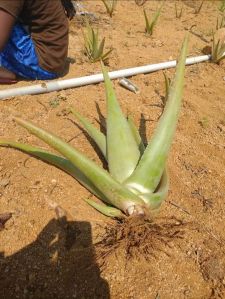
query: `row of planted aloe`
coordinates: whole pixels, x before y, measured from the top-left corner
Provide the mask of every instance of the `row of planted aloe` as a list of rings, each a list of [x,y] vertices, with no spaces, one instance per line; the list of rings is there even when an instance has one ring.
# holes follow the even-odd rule
[[[113,16],[118,0],[102,0],[103,3],[106,9],[106,11],[109,15],[111,17]],[[203,0],[204,1],[199,1],[199,4],[198,1],[194,7],[194,11],[193,9],[194,14],[199,14],[201,11],[203,7],[205,1]],[[178,1],[175,1],[174,6],[175,4],[175,14],[177,18],[180,18],[182,16],[183,12],[183,2],[181,5],[180,12],[178,12]],[[222,14],[225,10],[225,1],[223,0],[221,0],[219,6],[218,5],[218,9]],[[135,3],[140,6],[142,6],[149,0],[135,0]]]
[[[104,53],[105,39],[99,40],[99,35],[98,30],[95,30],[89,23],[88,19],[86,19],[86,29],[84,32],[84,41],[85,53],[88,58],[91,62],[95,62],[100,60],[107,61],[112,50],[111,49]],[[147,36],[152,36],[154,30],[161,13],[163,7],[165,3],[163,2],[155,12],[150,19],[147,14],[145,7],[143,11],[145,23],[145,32]],[[212,30],[213,40],[212,45],[212,49],[211,53],[213,62],[218,63],[224,58],[224,41],[220,40],[215,40],[214,36],[216,31]],[[110,17],[112,17],[115,11],[118,0],[102,0]],[[218,30],[225,27],[225,19],[223,6],[225,2],[221,1],[221,4],[218,8],[221,13],[222,11],[222,17],[217,17],[216,28],[214,29]],[[181,18],[184,12],[183,5],[181,7],[179,11],[176,1],[175,3],[175,18]],[[197,15],[201,12],[204,2],[202,0],[199,5],[198,4],[193,13]],[[143,4],[146,2],[144,0]]]

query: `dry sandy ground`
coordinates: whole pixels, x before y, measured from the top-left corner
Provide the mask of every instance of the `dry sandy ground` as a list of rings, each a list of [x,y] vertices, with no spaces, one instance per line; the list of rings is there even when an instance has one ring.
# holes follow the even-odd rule
[[[103,262],[98,257],[101,251],[95,243],[99,241],[106,228],[113,226],[116,222],[100,215],[82,200],[90,196],[89,192],[67,174],[43,162],[13,149],[0,148],[0,213],[12,211],[13,215],[0,233],[0,298],[88,298],[137,299],[225,298],[225,238],[224,227],[225,211],[224,207],[225,187],[225,79],[225,64],[202,63],[186,67],[184,99],[178,127],[168,163],[171,181],[169,195],[155,221],[162,226],[166,224],[177,225],[178,236],[183,238],[171,237],[164,242],[156,239],[157,246],[149,244],[152,249],[147,260],[138,248],[128,261],[123,241]],[[170,60],[177,57],[185,33],[190,30],[189,56],[201,55],[203,47],[210,45],[218,16],[218,1],[205,1],[199,14],[194,14],[194,6],[199,5],[201,1],[176,1],[179,8],[183,5],[183,16],[179,19],[175,17],[174,1],[166,1],[152,37],[147,37],[144,33],[143,7],[137,6],[134,1],[124,1],[120,0],[112,20],[108,17],[101,1],[83,1],[87,10],[93,12],[96,17],[92,24],[99,28],[100,35],[106,37],[106,48],[114,48],[109,60],[109,69],[114,70]],[[102,159],[86,138],[79,126],[73,123],[65,109],[72,105],[81,113],[86,116],[98,127],[100,114],[105,115],[105,97],[103,84],[89,86],[41,95],[17,97],[6,101],[0,101],[0,136],[48,148],[44,144],[11,121],[11,115],[20,115],[59,135],[100,164]],[[143,137],[149,138],[162,111],[162,97],[164,93],[163,71],[136,76],[131,79],[142,91],[137,95],[119,86],[118,81],[114,81],[115,89],[124,112],[132,115]],[[82,20],[78,17],[71,22],[69,55],[71,64],[66,79],[100,72],[100,64],[90,64],[83,53]],[[160,1],[147,1],[144,5],[149,16],[156,10]],[[54,208],[58,205],[67,213],[67,219],[57,220]],[[171,69],[165,72],[171,78],[175,72]],[[36,83],[20,82],[15,86],[22,86]],[[1,85],[1,89],[10,87]]]

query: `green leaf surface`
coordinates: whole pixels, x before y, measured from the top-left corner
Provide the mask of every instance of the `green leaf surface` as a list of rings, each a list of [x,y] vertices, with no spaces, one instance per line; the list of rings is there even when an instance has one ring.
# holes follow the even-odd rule
[[[144,11],[144,15],[145,19],[146,27],[145,29],[147,34],[151,35],[153,34],[153,30],[155,26],[160,15],[161,11],[163,5],[162,4],[154,14],[150,22],[147,15],[145,8],[143,11]]]
[[[26,144],[16,142],[8,140],[4,140],[0,139],[0,146],[6,146],[20,150],[28,154],[38,158],[42,160],[43,161],[55,166],[60,169],[64,171],[76,179],[86,188],[92,193],[102,200],[107,202],[107,200],[104,196],[90,181],[83,173],[68,160],[63,157],[57,155],[43,149]]]
[[[36,136],[51,146],[60,153],[64,156],[86,176],[97,189],[100,190],[107,200],[107,204],[108,203],[114,206],[127,213],[129,206],[145,206],[144,202],[133,193],[119,183],[110,176],[107,171],[103,169],[90,159],[86,157],[81,153],[63,140],[55,135],[49,132],[38,127],[30,122],[23,120],[19,118],[13,118],[17,123],[28,130],[32,134]]]
[[[111,82],[104,66],[102,62],[102,69],[104,77],[105,83],[106,94],[107,104],[107,136],[106,134],[107,154],[108,162],[110,174],[119,182],[123,182],[131,175],[135,168],[140,157],[140,153],[136,142],[126,118],[124,116],[118,102]]]
[[[140,153],[141,157],[142,156],[145,150],[145,146],[142,140],[138,130],[135,125],[133,120],[131,116],[128,116],[128,123],[135,139],[139,149]]]
[[[98,51],[98,55],[97,53],[98,57],[102,57],[105,43],[105,38],[103,38],[99,46]]]
[[[72,108],[70,109],[73,115],[83,126],[85,130],[88,134],[95,142],[98,146],[102,153],[106,159],[107,161],[106,150],[106,139],[105,135],[101,132],[94,126],[89,122],[89,120],[84,117]]]
[[[185,63],[187,52],[188,38],[186,37],[184,41],[178,64],[176,68],[176,73],[175,78],[171,85],[169,92],[168,99],[162,115],[151,140],[148,145],[138,165],[132,175],[126,180],[125,185],[137,192],[144,193],[153,193],[160,182],[162,174],[165,168],[166,162],[173,139],[178,119],[181,103],[183,91]]]

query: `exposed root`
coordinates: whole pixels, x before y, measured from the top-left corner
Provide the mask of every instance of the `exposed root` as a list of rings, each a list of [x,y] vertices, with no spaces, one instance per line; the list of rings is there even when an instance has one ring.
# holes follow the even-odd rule
[[[147,261],[151,256],[155,256],[156,251],[162,251],[166,254],[169,255],[165,250],[165,246],[171,247],[171,242],[175,239],[179,239],[183,238],[185,223],[175,218],[162,218],[155,222],[137,216],[135,217],[130,217],[113,225],[106,227],[106,230],[101,241],[96,244],[96,249],[98,261],[103,265],[106,258],[113,254],[119,255],[123,254],[127,261],[133,257],[138,258],[145,258]]]

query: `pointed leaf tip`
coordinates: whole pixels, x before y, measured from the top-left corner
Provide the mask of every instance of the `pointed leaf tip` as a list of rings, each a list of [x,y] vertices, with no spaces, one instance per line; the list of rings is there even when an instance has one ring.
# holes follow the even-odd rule
[[[143,193],[154,192],[159,183],[164,170],[166,162],[173,139],[179,115],[181,105],[184,82],[184,74],[187,51],[188,37],[186,34],[182,47],[177,64],[175,76],[170,88],[167,102],[162,115],[158,123],[151,140],[148,145],[144,153],[132,175],[126,180],[126,186],[132,189],[132,188],[137,192]]]
[[[131,174],[134,170],[138,162],[140,155],[139,149],[136,141],[128,123],[123,113],[118,101],[111,81],[105,67],[103,63],[101,62],[105,85],[107,106],[107,132],[106,137],[107,155],[109,170],[110,174],[119,182],[125,181]]]

